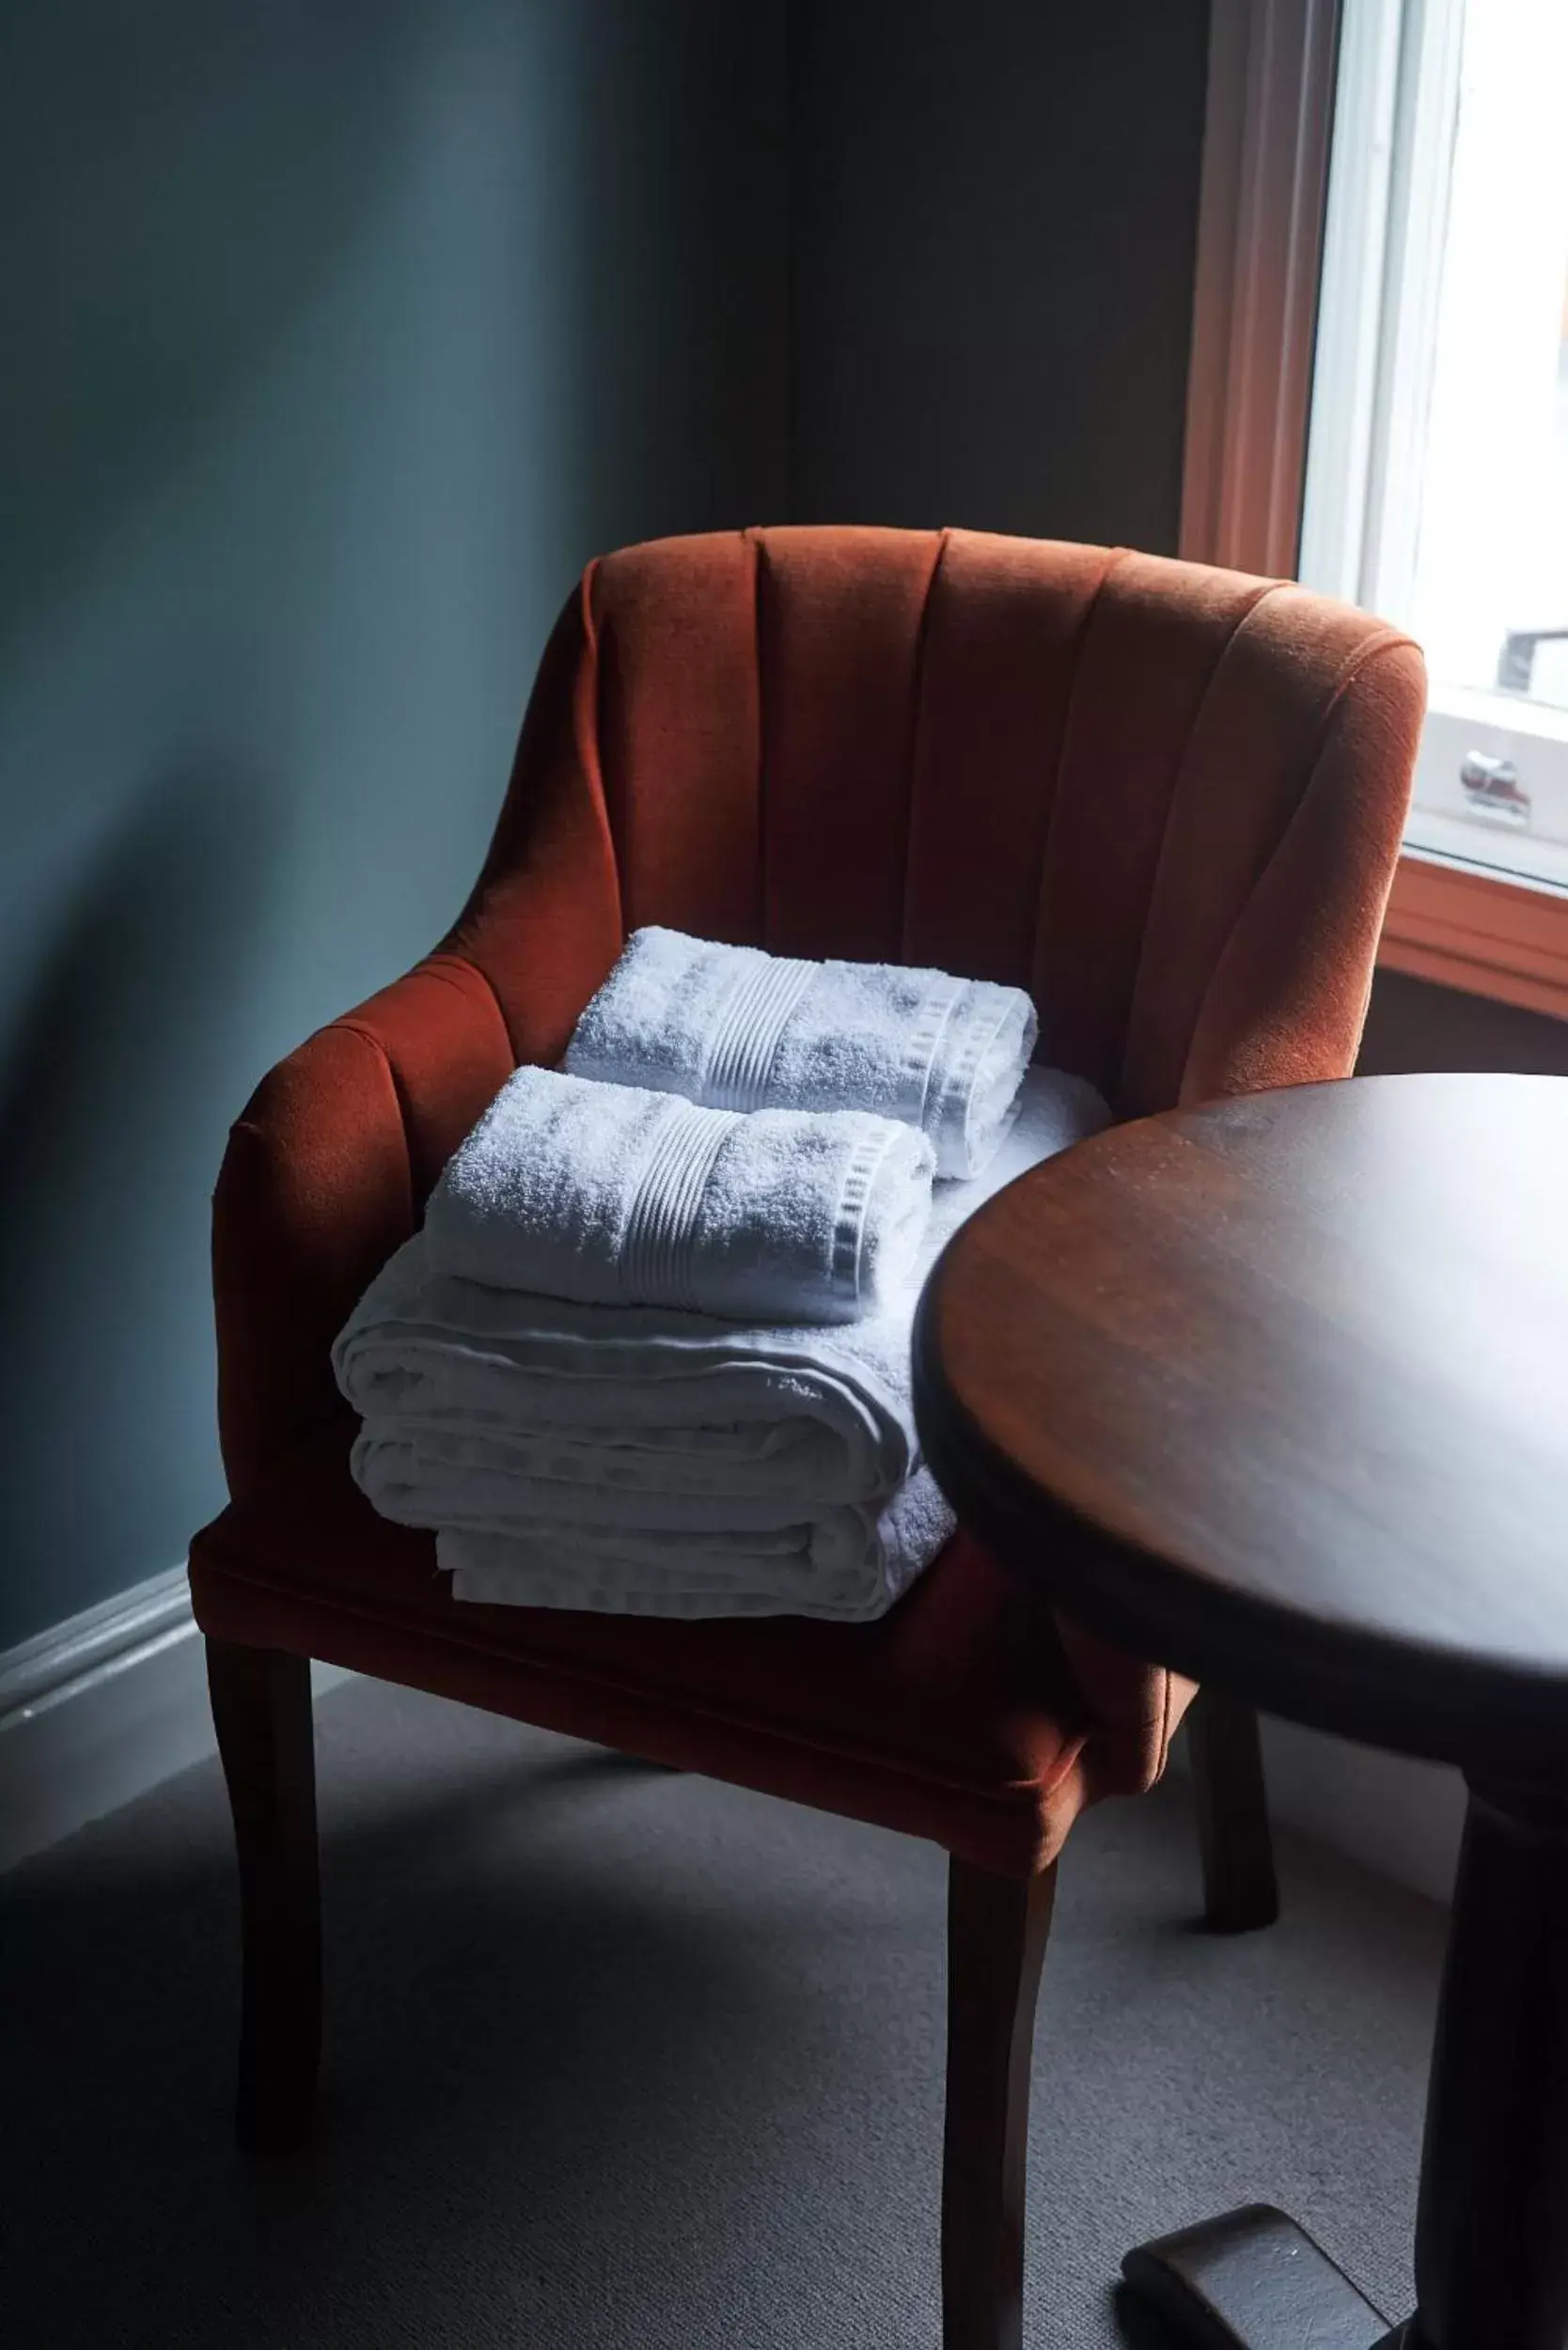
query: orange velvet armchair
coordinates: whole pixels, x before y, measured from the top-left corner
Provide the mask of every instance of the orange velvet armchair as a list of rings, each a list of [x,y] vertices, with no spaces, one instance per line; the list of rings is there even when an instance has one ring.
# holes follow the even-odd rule
[[[799,955],[906,960],[1028,986],[1042,1010],[1042,1058],[1089,1077],[1125,1117],[1189,1099],[1349,1073],[1401,834],[1424,693],[1419,653],[1388,627],[1294,587],[1122,552],[953,531],[786,528],[666,540],[591,564],[545,650],[488,861],[456,928],[415,971],[315,1035],[265,1079],[234,1128],[215,1194],[221,1434],[232,1502],[193,1544],[192,1585],[237,1827],[245,1935],[239,2126],[247,2144],[283,2149],[306,2130],[318,2062],[319,1935],[308,1661],[315,1656],[612,1747],[934,1840],[951,1855],[943,2286],[947,2350],[995,2350],[1018,2340],[1028,2049],[1057,1854],[1083,1804],[1152,1782],[1191,1689],[1058,1622],[962,1533],[885,1621],[855,1627],[792,1619],[688,1623],[453,1604],[434,1572],[431,1537],[379,1520],[349,1480],[350,1421],[330,1377],[328,1345],[365,1284],[415,1226],[439,1167],[517,1062],[554,1060],[631,927],[652,921]],[[1210,1911],[1216,1923],[1262,1922],[1274,1907],[1252,1720],[1203,1700],[1192,1724]]]

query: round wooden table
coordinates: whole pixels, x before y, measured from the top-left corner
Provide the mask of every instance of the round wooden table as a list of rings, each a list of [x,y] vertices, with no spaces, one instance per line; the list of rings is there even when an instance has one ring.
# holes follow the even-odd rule
[[[1430,2088],[1415,2254],[1416,2315],[1392,2328],[1305,2233],[1258,2204],[1129,2253],[1124,2269],[1194,2343],[1275,2350],[1563,2350],[1568,2342],[1568,1079],[1417,1074],[1300,1088],[1150,1119],[1110,1131],[1015,1182],[957,1234],[929,1283],[916,1334],[917,1414],[930,1460],[963,1519],[1084,1622],[1119,1643],[1303,1723],[1463,1768],[1470,1790]]]

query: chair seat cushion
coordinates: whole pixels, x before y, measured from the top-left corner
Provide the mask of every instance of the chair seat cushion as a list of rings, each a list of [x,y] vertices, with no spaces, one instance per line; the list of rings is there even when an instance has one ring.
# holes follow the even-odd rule
[[[355,1423],[344,1416],[308,1440],[195,1538],[190,1575],[196,1622],[209,1637],[299,1653],[661,1762],[931,1838],[980,1866],[1023,1875],[1052,1859],[1087,1793],[1085,1706],[1047,1607],[975,1543],[961,1533],[889,1614],[873,1624],[843,1625],[794,1617],[691,1622],[455,1603],[435,1565],[433,1537],[378,1517],[351,1480],[347,1456]]]

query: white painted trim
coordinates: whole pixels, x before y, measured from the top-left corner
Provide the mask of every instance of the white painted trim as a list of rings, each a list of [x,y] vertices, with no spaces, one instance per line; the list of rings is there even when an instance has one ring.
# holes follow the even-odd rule
[[[43,1633],[0,1657],[0,1781],[7,1794],[0,1811],[0,1869],[44,1848],[213,1750],[201,1648],[192,1615],[185,1568],[165,1572]]]
[[[214,1751],[201,1641],[192,1615],[186,1569],[181,1566],[154,1576],[0,1654],[0,1871],[64,1838]],[[320,1692],[347,1677],[337,1668],[316,1666],[312,1682]]]
[[[1380,446],[1386,374],[1385,321],[1391,212],[1402,83],[1402,51],[1408,27],[1406,0],[1343,0],[1335,102],[1298,576],[1309,586],[1353,603],[1359,601],[1374,447]]]
[[[1213,0],[1192,342],[1189,364],[1180,553],[1185,557],[1270,575],[1294,575],[1299,535],[1333,103],[1340,0]]]
[[[1356,1745],[1277,1719],[1262,1723],[1264,1763],[1272,1815],[1343,1853],[1365,1867],[1445,1904],[1450,1901],[1466,1800],[1463,1781],[1458,1771]]]
[[[1463,0],[1403,0],[1383,241],[1382,277],[1375,314],[1367,321],[1374,373],[1369,461],[1356,560],[1355,600],[1376,611],[1405,612],[1414,583],[1429,400],[1457,124],[1463,41]]]
[[[76,1694],[83,1682],[130,1668],[147,1654],[194,1634],[186,1568],[182,1565],[150,1578],[48,1629],[0,1655],[0,1733]]]

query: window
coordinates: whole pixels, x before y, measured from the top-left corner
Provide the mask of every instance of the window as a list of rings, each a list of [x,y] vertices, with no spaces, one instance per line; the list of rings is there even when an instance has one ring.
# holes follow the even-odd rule
[[[1343,0],[1299,576],[1405,624],[1427,649],[1433,698],[1419,763],[1409,845],[1420,859],[1521,880],[1550,892],[1568,888],[1568,0]]]

